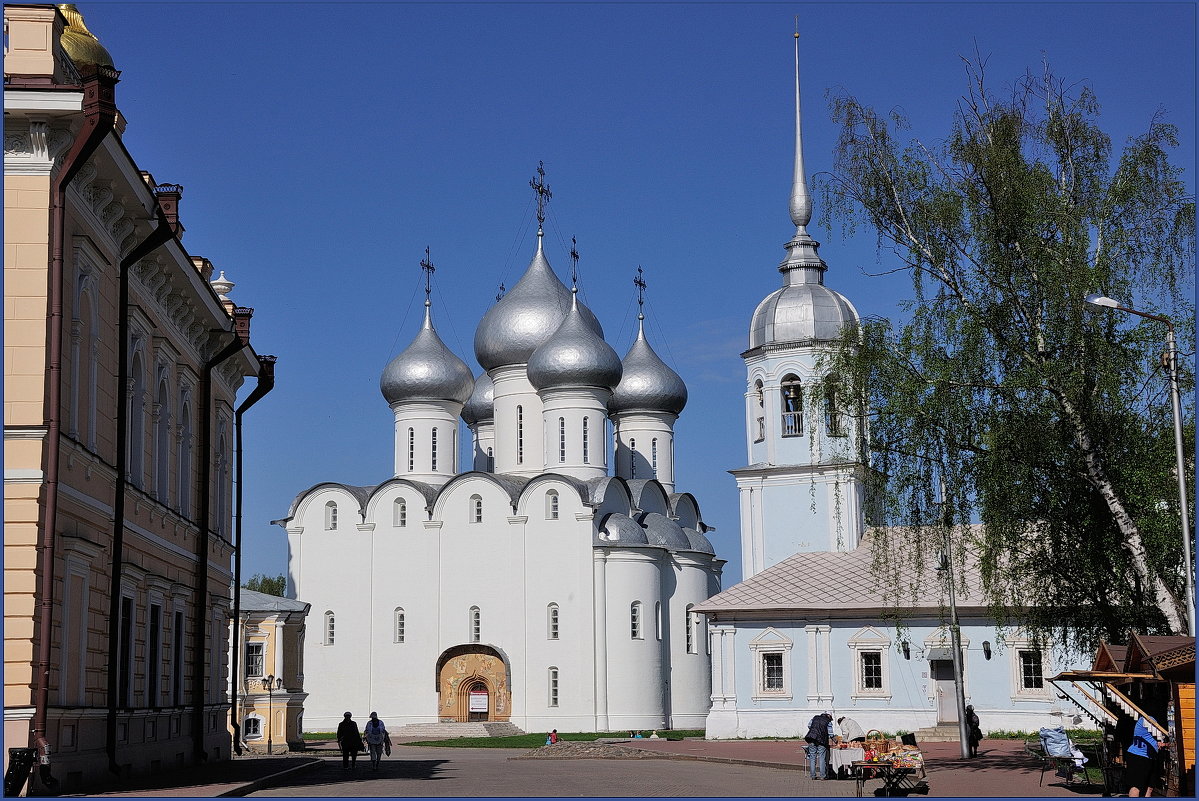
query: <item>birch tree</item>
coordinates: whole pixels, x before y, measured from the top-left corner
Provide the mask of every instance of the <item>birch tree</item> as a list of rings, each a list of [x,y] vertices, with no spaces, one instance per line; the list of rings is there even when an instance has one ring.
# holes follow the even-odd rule
[[[839,134],[833,175],[823,182],[825,220],[839,219],[850,233],[861,226],[875,231],[883,260],[910,274],[912,293],[897,322],[870,318],[847,336],[832,360],[833,374],[852,383],[864,402],[883,521],[893,527],[874,540],[879,554],[894,554],[897,537],[907,542],[903,558],[925,560],[941,542],[924,528],[943,519],[937,485],[944,480],[960,547],[981,555],[985,595],[1000,619],[1070,645],[1089,648],[1100,637],[1122,642],[1129,631],[1186,633],[1181,536],[1167,386],[1159,359],[1165,332],[1160,324],[1093,308],[1082,299],[1094,291],[1173,320],[1182,334],[1179,360],[1185,398],[1193,398],[1195,208],[1180,169],[1169,160],[1178,133],[1160,111],[1116,153],[1099,124],[1099,103],[1089,88],[1067,84],[1050,73],[1026,75],[1000,95],[989,87],[981,62],[966,62],[967,88],[944,140],[914,139],[902,114],[880,114],[844,93],[829,98]],[[1186,444],[1193,465],[1192,404],[1188,402]]]

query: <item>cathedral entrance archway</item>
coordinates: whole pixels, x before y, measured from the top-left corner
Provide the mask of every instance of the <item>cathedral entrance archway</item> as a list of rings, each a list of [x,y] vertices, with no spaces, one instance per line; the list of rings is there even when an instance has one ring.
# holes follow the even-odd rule
[[[511,679],[509,663],[499,651],[489,646],[473,644],[457,646],[446,650],[438,660],[437,669],[438,712],[440,720],[451,722],[486,721],[508,721],[511,714]]]

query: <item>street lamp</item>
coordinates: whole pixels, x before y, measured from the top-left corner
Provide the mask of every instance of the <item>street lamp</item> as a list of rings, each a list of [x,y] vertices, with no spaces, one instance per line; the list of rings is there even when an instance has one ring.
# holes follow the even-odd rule
[[[1087,303],[1100,307],[1109,308],[1164,323],[1167,327],[1167,349],[1162,358],[1163,365],[1167,368],[1170,386],[1175,443],[1176,467],[1182,529],[1188,634],[1193,637],[1196,633],[1195,618],[1195,595],[1192,573],[1192,562],[1190,542],[1191,532],[1188,511],[1182,431],[1182,419],[1177,370],[1177,350],[1174,325],[1167,317],[1146,313],[1120,304],[1114,299],[1098,294],[1090,294],[1085,299]]]
[[[262,679],[262,688],[268,692],[268,754],[273,753],[273,692],[282,688],[283,682],[281,677],[277,678],[273,675],[269,675]]]

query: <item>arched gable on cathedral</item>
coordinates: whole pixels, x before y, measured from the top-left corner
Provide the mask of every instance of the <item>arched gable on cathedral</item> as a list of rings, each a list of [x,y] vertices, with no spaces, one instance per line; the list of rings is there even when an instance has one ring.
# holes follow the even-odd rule
[[[321,482],[298,494],[292,503],[288,516],[281,521],[275,521],[290,527],[307,520],[311,517],[310,511],[314,506],[323,507],[324,525],[325,530],[339,530],[345,526],[360,522],[365,504],[374,487],[361,487],[332,482]],[[331,517],[328,511],[330,503],[334,504],[335,511]]]
[[[394,523],[399,519],[395,507],[398,502],[403,504],[403,518],[405,525],[429,519],[430,510],[438,491],[436,487],[425,483],[403,478],[394,478],[377,485],[367,499],[364,508],[365,521],[369,523],[383,524]]]
[[[657,513],[668,517],[672,515],[671,507],[667,493],[661,483],[653,479],[643,479],[641,480],[629,480],[628,484],[632,497],[634,509],[644,513]]]

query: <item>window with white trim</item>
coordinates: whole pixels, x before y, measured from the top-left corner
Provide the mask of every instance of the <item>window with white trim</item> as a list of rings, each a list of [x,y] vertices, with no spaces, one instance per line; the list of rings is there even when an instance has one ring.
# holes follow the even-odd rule
[[[336,530],[338,527],[338,512],[337,505],[334,501],[330,501],[325,504],[325,522],[324,526],[325,530]]]
[[[642,639],[642,605],[640,601],[634,601],[630,607],[630,617],[631,639]]]
[[[559,707],[559,671],[557,667],[550,667],[548,671],[548,707]]]
[[[788,374],[783,379],[780,386],[780,399],[782,407],[781,415],[782,437],[793,437],[802,436],[804,432],[803,419],[803,400],[802,385],[798,376],[794,374]]]
[[[663,635],[662,605],[660,601],[655,603],[655,633],[656,639],[661,640]]]
[[[472,606],[469,611],[470,642],[477,643],[481,642],[481,610],[476,606]]]
[[[693,654],[698,653],[697,646],[697,637],[699,621],[697,613],[692,612],[693,604],[688,604],[685,613],[685,647],[686,653]]]
[[[481,496],[473,494],[470,498],[471,521],[474,523],[483,523],[483,502]]]
[[[396,607],[393,613],[393,642],[398,643],[404,643],[406,634],[405,629],[406,624],[405,615],[405,610],[400,607]]]
[[[547,609],[547,638],[550,640],[558,640],[560,628],[560,611],[557,603],[550,603]]]
[[[516,409],[517,415],[517,464],[523,464],[523,453],[524,449],[523,430],[523,406],[518,405]]]
[[[406,527],[407,519],[407,507],[406,500],[402,498],[395,499],[393,507],[393,523],[395,527]]]
[[[409,427],[408,430],[408,458],[407,463],[409,472],[413,472],[415,464],[415,435],[414,428]]]
[[[754,680],[753,699],[788,699],[792,698],[790,660],[793,643],[791,639],[772,627],[766,629],[748,644],[754,661]]]
[[[554,490],[549,490],[546,494],[545,504],[546,506],[546,520],[558,520],[560,516],[560,497],[558,492]]]
[[[891,641],[887,636],[874,627],[868,626],[856,632],[847,642],[852,651],[852,662],[854,675],[853,698],[891,698],[889,682],[889,660]]]
[[[435,426],[431,432],[431,471],[436,472],[438,463],[438,430]]]
[[[264,676],[264,643],[260,642],[245,643],[245,674],[246,678],[260,677]]]
[[[1017,652],[1020,665],[1021,677],[1020,690],[1025,691],[1043,689],[1044,685],[1042,658],[1041,652],[1036,650],[1021,650]]]
[[[324,645],[333,645],[335,641],[335,614],[331,611],[324,612]]]
[[[1035,642],[1028,638],[1017,638],[1009,637],[1006,643],[1010,651],[1009,663],[1011,675],[1012,699],[1043,699],[1051,697],[1051,688],[1045,677],[1050,655]]]
[[[558,423],[559,421],[559,462],[562,463],[566,462],[566,423],[564,417],[560,417]]]
[[[242,729],[242,734],[244,739],[261,739],[263,735],[262,732],[262,718],[257,716],[248,716],[243,720]]]
[[[658,441],[656,437],[651,440],[651,464],[652,476],[656,478],[657,477],[658,463]]]
[[[589,417],[585,416],[582,420],[582,464],[589,464]]]

